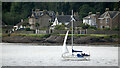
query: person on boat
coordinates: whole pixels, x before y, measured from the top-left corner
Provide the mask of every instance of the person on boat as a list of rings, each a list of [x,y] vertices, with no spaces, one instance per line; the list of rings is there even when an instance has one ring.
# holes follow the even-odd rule
[[[81,53],[81,55],[85,56],[86,54],[85,53]]]

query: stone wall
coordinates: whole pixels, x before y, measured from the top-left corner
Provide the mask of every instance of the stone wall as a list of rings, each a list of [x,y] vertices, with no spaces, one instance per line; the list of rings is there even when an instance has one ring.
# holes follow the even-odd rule
[[[107,35],[112,34],[118,34],[120,32],[118,31],[114,31],[110,30],[108,31],[102,30],[92,31],[88,30],[87,33],[88,34],[109,34]]]
[[[48,30],[40,30],[36,31],[36,34],[48,34],[49,33]]]
[[[120,31],[116,31],[108,30],[109,31],[103,30],[95,30],[97,31],[87,30],[88,31],[84,30],[76,30],[75,29],[74,34],[109,34],[107,35],[112,34],[118,34],[119,32]],[[66,32],[66,30],[52,30],[51,33],[61,34],[65,34]],[[71,32],[72,31],[69,31],[69,35]]]
[[[29,34],[34,34],[36,32],[32,31],[16,31],[13,33],[18,33]]]
[[[76,30],[75,29],[74,34],[109,34],[107,35],[112,34],[118,34],[119,32],[119,31],[105,30],[95,30],[97,31],[87,30],[88,31],[84,30]],[[36,33],[35,31],[16,31],[13,33],[18,33],[31,34],[36,34],[34,33],[39,34],[66,34],[66,31],[68,30],[50,30],[52,31],[48,30],[40,30]],[[71,34],[71,31],[69,31],[69,34]]]

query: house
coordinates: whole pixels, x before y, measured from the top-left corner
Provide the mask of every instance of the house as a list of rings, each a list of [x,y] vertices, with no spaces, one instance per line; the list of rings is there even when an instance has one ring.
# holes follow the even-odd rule
[[[58,12],[57,12],[54,20],[52,26],[51,24],[51,29],[55,29],[53,28],[57,25],[61,25],[64,24],[66,26],[70,24],[71,20],[72,20],[71,15],[64,15],[63,11],[61,15],[58,15]],[[75,15],[73,17],[74,23],[76,21],[80,21],[78,15],[73,14]]]
[[[101,28],[110,28],[110,29],[118,27],[118,25],[120,22],[119,23],[120,15],[120,11],[117,11],[113,10],[115,11],[110,11],[109,8],[106,8],[106,12],[105,12],[97,19],[99,20],[98,27]],[[119,8],[119,10],[120,10],[120,9]]]
[[[97,14],[92,14],[92,12],[89,12],[89,15],[83,18],[83,22],[84,24],[88,24],[88,25],[97,27],[97,20],[99,16],[100,13],[98,12],[95,13]]]
[[[55,13],[53,11],[49,11],[45,10],[41,11],[38,9],[34,10],[36,11],[32,11],[32,14],[30,18],[29,16],[29,24],[31,25],[30,28],[31,29],[37,29],[35,28],[42,29],[47,29],[48,28],[50,24],[53,20],[55,16]],[[39,26],[36,27],[36,23],[40,24],[39,25]]]
[[[14,26],[13,27],[13,31],[26,28],[26,27],[30,27],[29,26],[27,21],[23,21],[23,19],[21,19],[21,21],[17,24]]]

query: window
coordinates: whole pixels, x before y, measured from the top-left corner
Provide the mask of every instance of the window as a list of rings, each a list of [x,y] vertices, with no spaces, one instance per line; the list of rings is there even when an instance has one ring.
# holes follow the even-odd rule
[[[52,22],[50,18],[49,21],[50,22]]]
[[[102,20],[100,20],[100,23],[102,23]]]
[[[109,23],[109,18],[106,18],[106,23]]]
[[[109,28],[109,26],[104,26],[107,28]]]

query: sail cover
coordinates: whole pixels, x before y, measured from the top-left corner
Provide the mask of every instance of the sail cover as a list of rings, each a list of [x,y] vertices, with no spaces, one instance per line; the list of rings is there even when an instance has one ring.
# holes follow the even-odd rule
[[[66,45],[66,42],[68,35],[69,30],[68,30],[65,36],[63,46],[63,55],[65,53],[69,53],[68,49]]]
[[[82,52],[84,51],[73,50],[72,48],[72,52]]]

